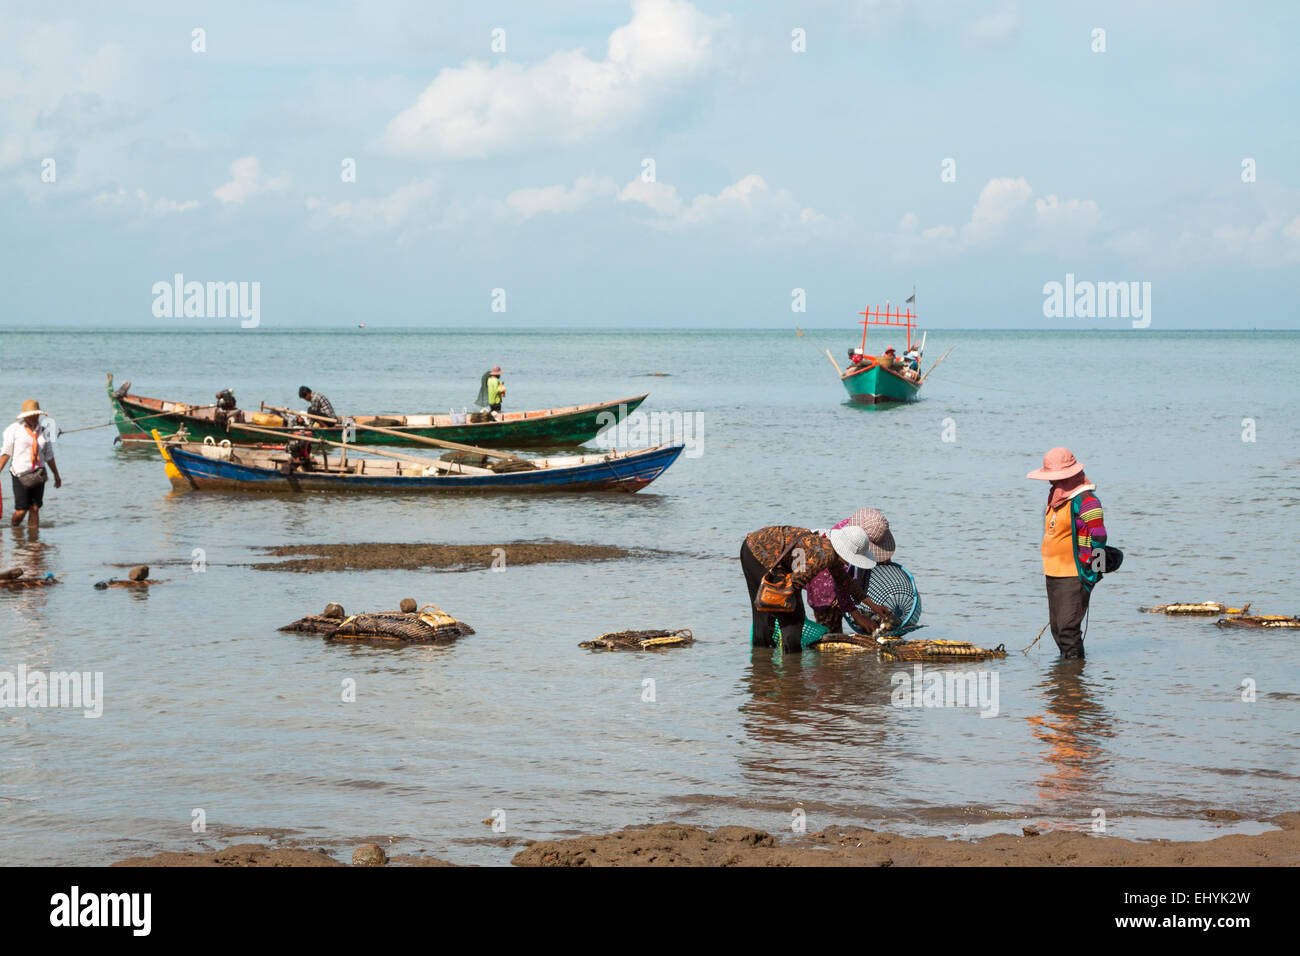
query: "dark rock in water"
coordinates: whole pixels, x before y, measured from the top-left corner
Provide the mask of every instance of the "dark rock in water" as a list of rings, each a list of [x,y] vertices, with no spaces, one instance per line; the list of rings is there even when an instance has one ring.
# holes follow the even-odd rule
[[[337,603],[328,603],[322,614],[323,617],[341,620],[345,618],[345,612],[343,607]]]
[[[134,567],[129,571],[128,576],[129,580],[134,581],[143,581],[148,579],[150,567],[143,565]]]
[[[1034,837],[1039,836],[1041,831],[1033,826],[1023,826],[1022,831],[1025,836]]]
[[[21,578],[25,573],[23,568],[19,567],[15,567],[0,573],[0,580],[15,580]]]
[[[401,600],[399,607],[402,612],[407,613],[414,613],[417,609],[417,605],[415,600],[409,597]]]
[[[356,849],[352,857],[352,863],[356,866],[384,866],[388,861],[387,853],[376,844],[363,844]]]
[[[108,580],[103,580],[95,583],[93,588],[102,590],[107,589],[112,581],[115,581],[117,579],[110,579]]]

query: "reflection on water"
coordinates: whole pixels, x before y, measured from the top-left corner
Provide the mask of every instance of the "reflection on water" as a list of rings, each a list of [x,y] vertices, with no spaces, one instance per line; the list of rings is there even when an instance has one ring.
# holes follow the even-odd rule
[[[1101,792],[1108,759],[1102,742],[1113,735],[1108,717],[1086,675],[1086,661],[1058,661],[1050,665],[1044,680],[1039,684],[1045,712],[1026,717],[1034,737],[1043,744],[1042,759],[1047,765],[1037,784],[1039,796],[1043,801],[1066,800]]]

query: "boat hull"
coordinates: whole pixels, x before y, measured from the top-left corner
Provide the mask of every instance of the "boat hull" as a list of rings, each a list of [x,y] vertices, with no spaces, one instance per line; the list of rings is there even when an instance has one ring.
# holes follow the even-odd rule
[[[916,400],[920,384],[911,381],[898,374],[886,370],[879,365],[874,364],[861,371],[851,370],[842,376],[842,381],[851,401],[857,404],[871,405],[906,402]]]
[[[190,452],[176,445],[162,445],[168,476],[175,489],[198,491],[289,493],[320,492],[388,492],[392,493],[499,492],[531,493],[599,491],[636,492],[654,480],[676,460],[685,446],[679,443],[639,451],[606,460],[607,456],[596,456],[588,463],[497,474],[433,475],[414,474],[401,476],[327,473],[298,470],[286,476],[281,470]]]
[[[360,444],[418,446],[422,437],[485,447],[520,448],[581,445],[634,412],[648,396],[642,395],[602,403],[508,414],[506,420],[477,423],[450,424],[448,416],[435,416],[433,425],[407,426],[388,426],[400,436],[359,430],[356,439]],[[236,444],[256,444],[268,441],[267,429],[257,425],[253,431],[238,423],[222,424],[201,416],[174,410],[176,403],[125,395],[114,395],[111,376],[107,386],[114,413],[114,422],[122,438],[149,439],[154,428],[165,437],[172,437],[184,426],[187,440],[200,442],[209,437],[218,442],[226,439]],[[313,428],[313,436],[341,442],[341,428]],[[271,429],[288,435],[290,429]]]

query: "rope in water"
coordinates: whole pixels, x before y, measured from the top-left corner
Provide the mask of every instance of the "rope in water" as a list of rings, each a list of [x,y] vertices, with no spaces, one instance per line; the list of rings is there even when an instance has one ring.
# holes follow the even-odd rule
[[[67,429],[60,428],[58,433],[60,436],[77,432],[112,426],[119,423],[115,420],[110,420],[109,422],[93,425]],[[133,424],[150,420],[156,418],[166,417],[174,413],[165,412],[142,417],[127,419]]]

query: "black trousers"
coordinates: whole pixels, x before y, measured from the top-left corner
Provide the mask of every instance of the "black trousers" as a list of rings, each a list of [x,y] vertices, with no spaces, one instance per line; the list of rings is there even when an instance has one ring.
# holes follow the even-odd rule
[[[743,543],[740,553],[740,562],[747,586],[752,614],[753,645],[759,647],[775,647],[773,633],[778,622],[781,628],[783,653],[800,653],[805,611],[802,592],[796,593],[797,607],[789,613],[779,614],[758,611],[753,605],[762,579],[768,569],[754,556],[747,543]]]
[[[1049,611],[1049,619],[1051,631],[1063,659],[1084,658],[1083,632],[1081,626],[1089,606],[1090,594],[1078,576],[1060,577],[1045,576]]]

